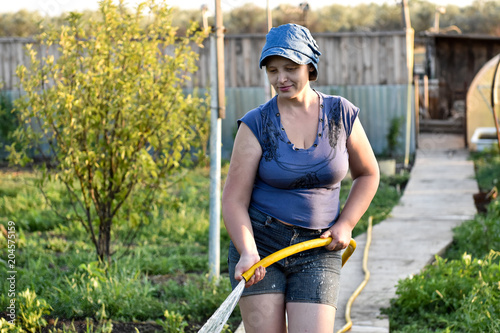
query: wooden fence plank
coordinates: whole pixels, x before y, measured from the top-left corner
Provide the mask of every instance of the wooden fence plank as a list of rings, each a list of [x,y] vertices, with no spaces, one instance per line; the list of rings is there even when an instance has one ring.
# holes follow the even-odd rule
[[[320,73],[317,84],[322,85],[367,85],[406,84],[407,80],[406,59],[406,38],[404,32],[400,31],[393,32],[357,33],[329,33],[313,34],[322,52],[320,59]],[[265,79],[265,71],[261,71],[258,66],[259,57],[265,41],[265,34],[250,34],[246,35],[225,35],[225,67],[226,87],[262,87]],[[18,82],[15,73],[16,67],[21,64],[28,65],[29,58],[24,55],[24,50],[27,43],[34,43],[32,39],[22,38],[0,38],[0,79],[4,81],[5,85],[4,89],[13,89]],[[209,86],[210,78],[210,43],[208,38],[204,43],[204,47],[193,46],[193,50],[199,54],[198,71],[192,75],[192,81],[187,83],[188,88],[197,87],[205,88]],[[49,50],[38,45],[37,49],[42,51],[41,55],[53,54],[57,59],[58,52],[57,45],[51,46]],[[164,54],[169,54],[170,49],[165,47]]]

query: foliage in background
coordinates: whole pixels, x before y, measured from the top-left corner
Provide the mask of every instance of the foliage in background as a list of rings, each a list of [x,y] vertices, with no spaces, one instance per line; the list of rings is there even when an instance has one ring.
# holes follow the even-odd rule
[[[6,155],[5,150],[5,146],[11,144],[12,140],[11,136],[13,131],[18,125],[17,117],[13,112],[13,105],[10,98],[5,91],[1,90],[3,85],[0,81],[0,158],[4,159]]]
[[[59,30],[48,30],[40,35],[41,45],[57,44],[62,55],[55,61],[52,55],[40,54],[28,44],[31,67],[20,66],[17,71],[22,87],[27,94],[14,102],[22,124],[14,133],[15,142],[9,149],[11,162],[22,165],[33,162],[34,156],[40,162],[33,166],[42,172],[39,185],[42,190],[54,179],[63,184],[72,209],[60,214],[60,218],[68,221],[77,220],[85,228],[100,260],[111,260],[112,227],[115,222],[128,223],[137,230],[150,220],[157,193],[174,180],[172,175],[183,166],[190,165],[207,131],[207,108],[201,98],[184,95],[182,90],[189,73],[196,71],[197,54],[191,50],[191,43],[201,44],[205,34],[196,31],[196,24],[191,25],[185,37],[179,37],[172,23],[172,12],[164,5],[157,5],[152,1],[141,3],[133,14],[124,8],[123,0],[116,6],[109,0],[100,2],[100,20],[81,21],[81,15],[71,14],[66,25]],[[51,206],[59,201],[45,195]],[[148,24],[144,25],[144,15],[148,15]],[[88,33],[81,28],[87,26]]]
[[[391,307],[383,311],[389,315],[391,332],[500,332],[500,267],[500,200],[496,199],[490,203],[486,214],[476,214],[475,218],[462,224],[454,229],[454,240],[444,259],[437,257],[435,263],[429,266],[419,274],[399,282],[396,293],[398,298],[391,300]],[[490,189],[497,184],[500,176],[500,160],[497,148],[489,151],[471,154],[475,164],[477,181],[482,189]]]
[[[291,22],[306,25],[313,33],[328,32],[371,31],[393,31],[402,29],[401,8],[400,2],[377,4],[373,3],[353,5],[333,4],[321,7],[315,7],[313,2],[306,7],[302,7],[284,3],[272,8],[273,26]],[[463,33],[487,34],[496,36],[500,36],[500,24],[498,20],[500,13],[499,0],[488,0],[484,1],[475,1],[466,6],[459,6],[451,4],[445,6],[447,12],[440,16],[440,26],[445,29],[453,25],[458,26]],[[267,18],[266,9],[253,3],[242,3],[234,1],[223,3],[223,19],[227,34],[254,33],[267,33]],[[66,13],[60,16],[44,17],[37,12],[24,10],[16,13],[9,13],[0,15],[0,36],[14,37],[12,36],[27,37],[35,35],[44,29],[38,26],[38,21],[44,21],[45,25],[52,24],[58,25],[63,24]],[[417,35],[433,27],[436,7],[434,2],[423,0],[409,1],[411,21]],[[180,27],[179,34],[183,36],[192,19],[202,25],[202,17],[201,10],[192,9],[184,10],[174,7],[175,16],[174,20],[176,26]],[[95,16],[95,12],[84,11],[85,18]],[[209,20],[209,25],[214,25],[213,16]]]
[[[392,158],[398,156],[400,145],[401,147],[401,131],[403,127],[404,123],[404,117],[395,117],[391,119],[388,131],[386,135],[387,143],[387,155]]]
[[[488,150],[484,152],[477,152],[471,153],[471,157],[474,161],[477,182],[480,190],[486,192],[488,192],[495,186],[500,189],[500,153],[497,146],[493,146],[491,150]]]

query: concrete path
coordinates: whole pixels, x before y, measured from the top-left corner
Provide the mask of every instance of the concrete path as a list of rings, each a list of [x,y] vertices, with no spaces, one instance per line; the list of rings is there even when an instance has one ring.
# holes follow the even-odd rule
[[[379,310],[390,306],[390,299],[394,297],[398,281],[420,272],[425,266],[433,261],[436,254],[444,252],[451,242],[453,236],[452,229],[464,221],[472,218],[476,212],[472,195],[478,191],[477,183],[474,178],[473,162],[468,160],[468,151],[464,148],[463,137],[459,135],[422,134],[419,139],[419,147],[409,182],[399,203],[393,210],[387,219],[373,227],[372,240],[368,255],[368,266],[371,276],[366,286],[355,300],[351,310],[353,326],[350,332],[389,332],[389,321]],[[349,298],[363,280],[362,260],[366,241],[366,233],[356,238],[357,250],[343,269],[341,279],[341,291],[334,331],[341,329],[345,323],[345,306]]]
[[[420,272],[425,266],[433,261],[435,255],[443,252],[450,244],[453,236],[452,229],[464,221],[472,218],[476,212],[472,195],[478,191],[477,184],[474,178],[473,162],[468,160],[468,152],[464,147],[463,136],[444,134],[421,134],[419,138],[419,146],[409,182],[399,203],[393,210],[388,218],[373,227],[372,240],[368,255],[368,266],[371,276],[365,288],[355,300],[351,310],[353,326],[349,332],[389,332],[389,321],[379,310],[390,306],[390,299],[395,297],[396,286],[399,280]],[[362,267],[363,254],[366,241],[366,234],[356,237],[357,249],[342,270],[340,299],[335,324],[335,333],[345,325],[345,307],[348,300],[364,278]],[[243,325],[235,332],[244,333]]]

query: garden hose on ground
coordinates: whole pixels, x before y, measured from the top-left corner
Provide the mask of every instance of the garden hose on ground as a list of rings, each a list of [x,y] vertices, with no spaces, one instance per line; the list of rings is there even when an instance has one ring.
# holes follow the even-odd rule
[[[354,292],[349,299],[346,306],[345,316],[346,322],[342,329],[336,333],[344,333],[351,329],[353,324],[350,316],[352,304],[356,298],[365,287],[370,277],[370,273],[367,266],[369,248],[370,246],[372,235],[372,222],[373,218],[370,215],[368,222],[367,235],[366,244],[364,250],[363,260],[362,267],[365,274],[365,277],[363,281]]]

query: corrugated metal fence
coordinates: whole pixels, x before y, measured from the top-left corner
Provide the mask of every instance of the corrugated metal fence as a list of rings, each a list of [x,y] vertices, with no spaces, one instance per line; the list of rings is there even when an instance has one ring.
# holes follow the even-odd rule
[[[360,108],[360,119],[376,154],[386,154],[388,146],[386,138],[392,118],[400,118],[404,119],[400,134],[400,146],[397,151],[398,155],[404,155],[404,146],[406,135],[407,91],[407,85],[385,85],[381,86],[315,86],[315,89],[327,94],[343,96]],[[248,111],[265,102],[265,92],[263,88],[226,88],[226,117],[222,122],[222,148],[224,158],[230,157],[235,133],[237,129],[236,121]],[[412,122],[410,152],[414,152],[416,147],[415,138],[414,111],[412,107]],[[412,104],[415,95],[412,95]]]
[[[385,154],[387,149],[387,135],[391,120],[395,118],[403,118],[406,122],[407,104],[407,85],[381,85],[379,86],[314,86],[316,90],[329,94],[343,96],[360,108],[360,119],[376,154]],[[222,122],[222,148],[223,158],[229,158],[231,153],[234,139],[237,129],[237,120],[250,110],[266,102],[264,88],[256,87],[248,87],[246,88],[226,88],[226,117]],[[406,126],[402,125],[400,136],[400,146],[398,150],[398,155],[404,155],[404,145],[406,134]],[[414,152],[416,147],[415,140],[414,109],[412,109],[412,122],[410,152]],[[13,100],[19,96],[19,91],[4,91],[4,93]],[[414,97],[412,94],[412,106]],[[200,89],[201,94],[205,92]]]

